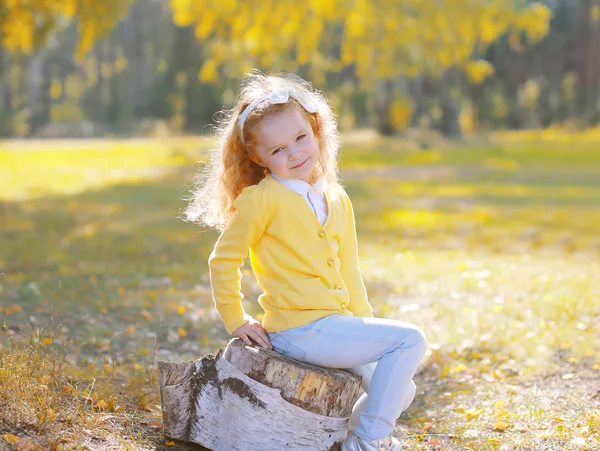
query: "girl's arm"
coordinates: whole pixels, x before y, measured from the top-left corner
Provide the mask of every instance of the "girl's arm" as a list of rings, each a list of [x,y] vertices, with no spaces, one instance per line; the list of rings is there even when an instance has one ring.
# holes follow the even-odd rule
[[[341,265],[340,271],[349,293],[350,303],[348,308],[355,316],[362,317],[373,317],[373,310],[369,302],[367,293],[359,267],[359,263],[357,239],[354,212],[350,199],[344,191],[343,198],[347,221],[347,227],[343,237],[340,241],[338,255]]]
[[[250,247],[256,243],[266,228],[270,215],[263,198],[262,188],[255,185],[245,188],[234,202],[235,211],[223,232],[220,236],[209,259],[210,276],[215,306],[219,313],[228,333],[232,334],[240,326],[253,318],[245,312],[242,305],[243,294],[241,290],[241,283],[242,275],[240,269]]]

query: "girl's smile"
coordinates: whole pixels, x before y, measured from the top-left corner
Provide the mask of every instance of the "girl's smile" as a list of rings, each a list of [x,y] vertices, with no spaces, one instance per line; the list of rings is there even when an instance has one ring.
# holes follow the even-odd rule
[[[302,167],[309,159],[308,157],[307,159],[300,164],[292,167],[291,169],[298,169]]]

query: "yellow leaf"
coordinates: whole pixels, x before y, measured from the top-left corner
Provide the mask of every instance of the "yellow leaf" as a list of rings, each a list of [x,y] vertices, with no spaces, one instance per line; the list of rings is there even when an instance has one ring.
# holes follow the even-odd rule
[[[466,371],[467,369],[467,367],[463,364],[462,363],[453,368],[452,372],[459,372]]]
[[[57,99],[61,96],[62,92],[62,86],[60,80],[53,80],[51,83],[51,87],[50,91],[52,99]]]
[[[178,329],[177,333],[178,331],[179,336],[183,337],[187,336],[187,334],[186,330],[182,328],[178,328]]]
[[[44,337],[43,342],[42,340],[43,345],[47,345],[51,343],[53,342],[51,341],[53,341],[51,337]]]
[[[498,421],[496,421],[493,427],[493,430],[501,432],[505,430],[509,427],[509,424],[507,422],[500,420]]]
[[[13,313],[17,313],[21,311],[21,307],[19,305],[15,304],[5,310],[5,312],[7,315]]]
[[[164,444],[169,447],[175,446],[175,442],[173,441],[168,441]]]
[[[218,78],[217,65],[214,60],[209,59],[204,62],[200,72],[199,77],[200,81],[204,83],[209,83],[214,81]]]
[[[479,416],[481,412],[479,409],[468,409],[467,411],[466,409],[467,419],[469,420],[473,419]]]
[[[412,116],[413,109],[412,108],[411,101],[408,99],[398,99],[394,101],[390,107],[390,111],[389,115],[390,123],[397,129],[403,129],[407,127]]]
[[[144,309],[145,310],[142,310],[141,314],[147,321],[151,321],[153,318],[152,314],[149,311]]]
[[[10,444],[15,444],[20,438],[12,434],[5,434],[1,436],[0,436],[3,440]]]
[[[135,334],[135,327],[132,325],[126,329],[126,333],[131,337]]]
[[[104,400],[100,400],[96,403],[95,407],[99,410],[105,411],[109,409],[109,404]]]
[[[466,71],[468,76],[472,83],[477,84],[483,82],[486,78],[494,73],[494,70],[490,63],[485,60],[479,60],[477,61],[469,61],[467,64]]]
[[[177,310],[177,312],[179,315],[183,315],[186,311],[186,307],[182,305],[180,305]]]
[[[500,410],[504,408],[504,404],[505,404],[504,400],[498,400],[494,403],[494,407],[496,410]]]

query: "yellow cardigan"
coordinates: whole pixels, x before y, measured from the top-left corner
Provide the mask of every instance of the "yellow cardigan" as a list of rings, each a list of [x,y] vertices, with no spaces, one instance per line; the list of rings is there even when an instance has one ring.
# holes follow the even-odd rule
[[[358,255],[354,215],[349,196],[338,186],[324,190],[329,214],[323,227],[301,195],[288,189],[272,177],[267,175],[259,184],[246,187],[234,202],[235,212],[217,241],[209,260],[210,275],[215,305],[223,321],[225,328],[229,334],[252,318],[243,310],[240,269],[249,249],[252,268],[258,283],[264,292],[257,300],[265,313],[262,320],[263,327],[270,333],[304,325],[317,319],[334,314],[350,316],[372,317],[373,313],[358,265]]]

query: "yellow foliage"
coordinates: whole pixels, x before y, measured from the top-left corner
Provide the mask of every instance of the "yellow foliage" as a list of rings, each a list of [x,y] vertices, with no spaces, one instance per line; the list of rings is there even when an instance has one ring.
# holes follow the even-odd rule
[[[407,127],[412,116],[412,104],[410,99],[403,98],[401,99],[397,99],[392,102],[390,109],[390,123],[397,129],[401,130]]]
[[[472,83],[479,84],[485,80],[486,78],[494,73],[494,70],[490,63],[485,60],[469,61],[466,68],[467,75]]]
[[[552,13],[549,7],[539,2],[537,2],[528,6],[517,20],[516,25],[518,29],[525,31],[529,39],[535,42],[541,39],[548,33],[549,21]]]
[[[218,77],[217,69],[217,65],[214,60],[210,59],[205,61],[201,69],[199,77],[200,81],[204,83],[208,83],[216,81]]]
[[[237,77],[249,67],[284,66],[292,51],[296,56],[294,63],[315,65],[316,61],[312,57],[317,50],[323,52],[323,44],[330,45],[332,36],[323,36],[324,27],[330,25],[343,30],[340,45],[340,62],[329,69],[322,66],[312,68],[317,71],[341,70],[344,65],[354,64],[363,86],[370,86],[374,78],[392,78],[402,73],[412,76],[424,71],[437,76],[446,68],[456,64],[466,68],[475,46],[492,42],[503,34],[514,29],[524,30],[533,38],[540,39],[547,31],[550,10],[537,2],[525,9],[517,4],[500,0],[477,2],[470,0],[458,0],[448,3],[442,12],[434,2],[424,1],[403,3],[384,1],[311,0],[305,4],[290,0],[270,1],[254,4],[249,8],[248,3],[240,0],[229,0],[217,2],[193,2],[189,0],[171,0],[174,22],[178,25],[195,25],[196,35],[203,43],[206,53],[215,61],[203,69],[204,74],[200,76],[208,81],[216,79],[216,70],[222,67],[231,76]],[[470,67],[470,77],[478,83],[491,73],[490,68],[479,62]]]
[[[88,0],[83,1],[73,0],[35,0],[26,2],[11,0],[5,9],[0,40],[0,45],[11,52],[17,52],[30,53],[43,46],[48,35],[58,28],[63,29],[67,27],[71,21],[77,22],[81,35],[78,45],[77,55],[80,59],[91,47],[97,38],[104,35],[113,28],[117,21],[128,9],[133,0],[106,0],[99,2]]]

